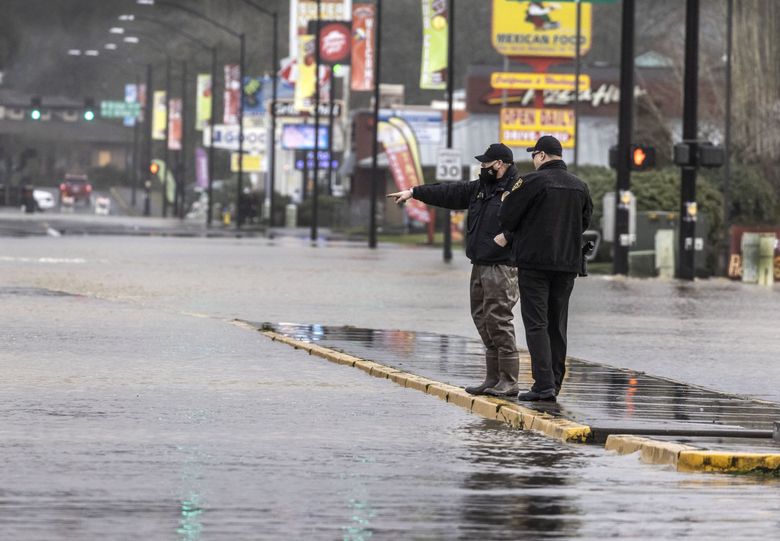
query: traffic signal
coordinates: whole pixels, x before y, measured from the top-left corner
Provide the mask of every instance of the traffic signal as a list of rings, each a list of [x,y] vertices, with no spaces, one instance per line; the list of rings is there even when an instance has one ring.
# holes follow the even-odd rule
[[[150,165],[149,169],[151,174],[155,176],[159,173],[159,168],[160,170],[159,164],[153,161]]]
[[[94,103],[94,98],[85,98],[84,102],[84,106],[83,117],[85,121],[91,122],[95,118]]]
[[[651,146],[639,144],[632,144],[630,148],[629,161],[629,166],[632,171],[644,171],[655,167],[655,149]],[[609,150],[609,165],[613,168],[617,168],[619,164],[618,157],[618,146],[612,146]]]
[[[655,166],[655,149],[652,147],[644,145],[632,145],[631,150],[630,161],[631,169],[637,171],[643,171],[651,168]]]
[[[37,96],[33,96],[31,99],[31,103],[30,118],[33,120],[40,120],[42,115],[41,106],[42,102],[41,98]]]
[[[674,164],[683,167],[718,167],[722,166],[725,160],[725,152],[723,147],[714,145],[710,142],[706,141],[688,141],[679,143],[674,146],[673,159]]]

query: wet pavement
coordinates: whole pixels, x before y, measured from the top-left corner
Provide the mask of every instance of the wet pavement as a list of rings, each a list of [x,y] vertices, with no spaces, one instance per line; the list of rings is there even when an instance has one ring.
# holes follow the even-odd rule
[[[233,317],[254,321],[321,321],[328,325],[416,329],[458,336],[469,352],[474,335],[467,312],[467,266],[438,264],[439,254],[424,250],[332,248],[244,240],[65,237],[57,238],[3,239],[0,245],[0,344],[1,401],[0,408],[0,531],[6,539],[352,539],[685,538],[696,539],[772,539],[780,525],[780,481],[777,477],[685,474],[639,463],[635,455],[617,456],[595,446],[568,445],[482,419],[435,398],[302,353],[230,324]],[[756,354],[738,356],[742,368],[766,363],[763,377],[751,376],[761,396],[776,392],[777,379],[769,362],[775,337],[762,335],[765,323],[758,321]],[[709,362],[698,369],[725,382],[733,361],[726,346],[724,365]],[[657,294],[659,286],[628,281],[629,289]],[[590,298],[602,285],[578,283],[580,294]],[[752,325],[749,312],[736,307],[732,315]],[[463,367],[459,378],[469,379],[480,367]],[[664,342],[645,327],[642,341]],[[754,305],[760,317],[768,307],[759,300]],[[414,279],[415,294],[408,294],[409,279]],[[618,396],[631,384],[620,381]]]
[[[754,453],[753,444],[780,452],[780,443],[772,439],[774,422],[780,422],[780,404],[755,400],[710,390],[646,374],[570,358],[558,403],[521,403],[528,407],[590,426],[593,441],[603,443],[609,434],[621,434],[678,436],[689,442],[720,436],[719,447],[729,446]],[[480,341],[462,337],[417,332],[296,324],[252,323],[256,327],[273,331],[304,342],[312,343],[408,372],[459,387],[480,381],[484,375],[484,349]],[[530,357],[522,351],[519,380],[521,387],[529,388],[532,384]]]

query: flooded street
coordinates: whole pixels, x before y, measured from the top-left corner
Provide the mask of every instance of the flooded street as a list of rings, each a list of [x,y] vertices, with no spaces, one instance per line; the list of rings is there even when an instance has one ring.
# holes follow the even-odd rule
[[[254,241],[85,237],[81,238],[4,240],[0,257],[2,317],[0,457],[4,465],[0,488],[0,531],[4,539],[362,539],[684,538],[695,539],[772,539],[780,525],[780,481],[777,477],[688,474],[640,464],[636,455],[616,456],[595,446],[565,444],[488,421],[434,398],[297,351],[230,324],[233,318],[266,321],[302,321],[448,332],[474,338],[466,307],[467,266],[458,260],[448,268],[427,250],[331,248]],[[618,348],[602,329],[613,321],[616,337],[633,345],[625,363],[649,364],[651,347],[683,347],[691,365],[683,376],[709,376],[708,385],[727,391],[737,354],[743,375],[761,397],[777,394],[777,366],[768,365],[760,376],[748,371],[778,351],[764,316],[777,301],[777,291],[759,295],[730,284],[693,284],[696,295],[667,299],[672,284],[628,280],[629,298],[648,298],[648,311],[618,314],[622,302],[603,293],[622,286],[596,278],[576,286],[574,355],[608,353]],[[733,303],[732,318],[756,317],[735,329],[733,337],[759,332],[761,337],[715,355],[714,344],[702,346],[713,355],[697,364],[696,345],[647,324],[671,304],[681,305],[678,321],[719,343],[716,307],[736,296],[752,309]],[[607,306],[586,311],[600,295]],[[663,356],[658,373],[676,360]],[[586,342],[586,325],[594,328]]]

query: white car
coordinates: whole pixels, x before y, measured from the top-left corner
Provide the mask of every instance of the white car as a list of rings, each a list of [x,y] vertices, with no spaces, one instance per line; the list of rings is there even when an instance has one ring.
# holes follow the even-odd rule
[[[33,189],[33,197],[36,203],[37,209],[43,211],[51,209],[56,206],[56,202],[54,196],[49,192],[45,190],[37,189]]]
[[[111,201],[109,197],[102,196],[98,196],[95,200],[94,207],[94,211],[96,215],[110,215]]]

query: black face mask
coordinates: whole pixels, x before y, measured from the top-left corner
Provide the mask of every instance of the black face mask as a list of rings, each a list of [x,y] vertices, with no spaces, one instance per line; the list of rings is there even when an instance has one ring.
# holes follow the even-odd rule
[[[480,173],[480,180],[492,181],[496,179],[497,172],[492,166],[487,168],[481,168]]]

